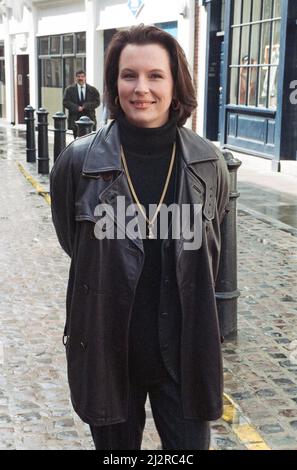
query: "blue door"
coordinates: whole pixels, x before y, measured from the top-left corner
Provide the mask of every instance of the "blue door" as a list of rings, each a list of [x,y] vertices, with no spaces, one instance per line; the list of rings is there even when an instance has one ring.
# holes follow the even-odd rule
[[[222,128],[223,128],[224,111],[223,102],[223,76],[224,56],[224,42],[223,40],[221,44],[220,61],[220,76],[219,97],[219,115],[218,132],[218,136],[217,140],[220,141]]]

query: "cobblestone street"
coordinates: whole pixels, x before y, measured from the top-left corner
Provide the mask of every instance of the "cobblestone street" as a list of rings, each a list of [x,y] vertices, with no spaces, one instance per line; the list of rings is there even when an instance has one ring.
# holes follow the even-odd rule
[[[48,190],[48,177],[38,178],[33,165],[25,164],[25,133],[0,126],[0,188],[0,281],[1,285],[0,302],[0,449],[93,449],[88,426],[80,421],[72,409],[69,398],[64,347],[62,341],[65,313],[65,296],[69,264],[69,260],[58,244],[51,220],[50,207],[24,177],[17,166],[18,162]],[[257,218],[247,211],[238,210],[238,282],[240,291],[237,340],[224,342],[225,391],[234,403],[233,416],[226,410],[222,419],[212,424],[212,448],[233,450],[265,448],[278,449],[297,449],[297,237],[296,232],[262,217]],[[153,450],[160,445],[148,404],[143,448]]]

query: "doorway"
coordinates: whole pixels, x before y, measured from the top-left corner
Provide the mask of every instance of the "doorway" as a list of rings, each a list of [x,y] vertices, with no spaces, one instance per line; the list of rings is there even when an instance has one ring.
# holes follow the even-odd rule
[[[29,81],[29,55],[18,55],[17,58],[17,68],[16,66],[17,72],[16,82],[17,96],[17,119],[19,124],[25,123],[24,116],[24,108],[30,104]]]
[[[204,136],[210,140],[216,141],[220,140],[222,117],[222,96],[223,86],[222,73],[224,61],[224,26],[225,2],[220,0],[214,0],[206,4],[208,19],[208,34],[207,61],[205,99],[206,105],[204,123]]]

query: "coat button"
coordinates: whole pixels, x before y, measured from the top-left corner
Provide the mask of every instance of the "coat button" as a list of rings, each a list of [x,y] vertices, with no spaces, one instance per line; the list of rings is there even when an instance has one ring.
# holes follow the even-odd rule
[[[97,238],[95,234],[94,229],[95,228],[91,227],[90,234],[90,239],[93,240],[97,240]]]
[[[168,251],[170,248],[170,242],[171,241],[167,240],[165,241],[164,242],[164,249]]]
[[[89,290],[89,286],[85,284],[83,286],[83,290],[85,294],[88,294]]]
[[[164,282],[165,286],[169,286],[170,282],[171,281],[167,278],[165,278]]]
[[[84,351],[86,350],[87,346],[88,345],[84,342],[80,342],[80,345]]]
[[[103,173],[102,176],[104,181],[110,181],[112,178],[112,173]]]
[[[111,192],[108,198],[107,197],[107,201],[112,202],[116,199],[117,195],[117,193],[115,192]]]
[[[168,312],[161,312],[160,316],[163,318],[167,318],[168,316]]]

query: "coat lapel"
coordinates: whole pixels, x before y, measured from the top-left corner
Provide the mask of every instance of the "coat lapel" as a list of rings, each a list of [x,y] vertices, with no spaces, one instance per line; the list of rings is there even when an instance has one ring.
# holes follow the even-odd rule
[[[190,205],[190,209],[189,213],[190,221],[185,218],[183,226],[181,224],[181,231],[179,237],[175,242],[175,253],[177,262],[186,244],[189,243],[188,235],[189,231],[193,233],[194,222],[198,217],[202,223],[201,215],[210,221],[214,216],[216,183],[216,175],[215,162],[219,158],[215,148],[208,144],[201,137],[185,128],[179,128],[178,133],[179,145],[181,154],[179,187],[177,202],[181,213],[183,209],[183,205]],[[202,244],[202,230],[197,236],[197,240]]]
[[[118,227],[122,237],[125,232],[129,239],[144,253],[143,243],[140,238],[136,238],[135,233],[131,226],[134,218],[132,214],[127,214],[127,207],[133,205],[134,203],[121,162],[120,151],[120,142],[118,126],[114,120],[111,124],[99,130],[89,147],[84,163],[82,172],[85,177],[93,178],[97,178],[103,174],[114,173],[113,181],[99,195],[99,202],[109,207],[109,216],[114,223],[114,227]]]
[[[119,235],[123,238],[125,238],[125,233],[130,240],[144,253],[143,242],[137,235],[136,227],[139,227],[138,218],[133,208],[135,206],[130,191],[125,174],[123,170],[110,185],[104,191],[99,194],[99,201],[104,204],[109,210],[109,216],[117,230]],[[131,210],[127,210],[129,206]]]

